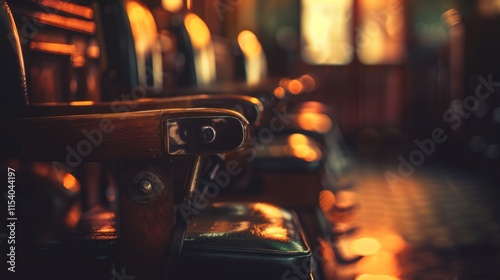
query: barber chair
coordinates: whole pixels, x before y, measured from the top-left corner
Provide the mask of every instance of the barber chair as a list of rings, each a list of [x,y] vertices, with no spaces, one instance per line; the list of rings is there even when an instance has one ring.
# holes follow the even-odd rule
[[[278,114],[283,116],[286,103],[273,95],[274,87],[267,83],[267,61],[261,45],[257,38],[251,31],[245,30],[240,33],[235,43],[220,37],[212,38],[209,30],[205,23],[196,15],[190,12],[171,15],[171,22],[168,33],[169,41],[175,42],[175,47],[169,48],[170,56],[192,58],[187,60],[182,67],[174,68],[172,60],[165,62],[168,69],[177,69],[172,71],[170,76],[178,76],[180,81],[176,90],[168,92],[167,95],[190,95],[201,92],[216,96],[223,96],[235,94],[253,96],[259,100],[263,105],[262,119],[261,126],[256,126],[256,136],[262,127],[276,126],[280,129],[274,129],[273,134],[280,134],[284,129],[282,122],[289,123],[286,119],[271,120]],[[286,137],[278,137],[277,146],[282,146],[290,132]],[[262,151],[262,157],[269,158],[269,151]],[[311,169],[317,165],[317,161],[313,161]],[[235,64],[227,67],[228,62]],[[297,162],[303,159],[296,158]],[[204,40],[198,39],[198,37],[204,38]],[[235,73],[227,73],[231,70]],[[288,156],[294,156],[290,152]],[[311,143],[315,140],[309,139]]]
[[[357,230],[356,221],[359,210],[359,202],[354,198],[358,196],[352,190],[354,186],[350,173],[351,163],[349,153],[339,128],[336,123],[332,108],[316,101],[307,101],[307,95],[316,89],[318,81],[309,73],[294,80],[286,79],[281,79],[278,86],[274,90],[271,99],[275,100],[274,104],[280,104],[282,100],[286,100],[286,107],[275,106],[274,110],[280,109],[290,117],[283,130],[276,134],[272,142],[267,145],[263,152],[259,153],[257,163],[257,171],[265,173],[287,171],[286,175],[277,180],[283,180],[291,172],[307,171],[311,174],[319,173],[322,190],[318,194],[320,205],[316,209],[316,218],[321,232],[308,233],[315,236],[321,236],[329,240],[338,262],[347,263],[357,260],[359,256],[354,257],[346,255],[338,244],[342,237]],[[249,85],[262,82],[266,74],[266,60],[259,42],[254,34],[247,30],[241,32],[236,41],[237,57],[236,62],[237,76]],[[290,151],[295,155],[290,158],[284,150]]]
[[[270,204],[234,202],[235,201],[208,203],[187,227],[185,243],[181,255],[181,267],[179,273],[188,279],[197,279],[213,275],[223,279],[248,279],[259,277],[272,279],[281,277],[283,272],[295,264],[310,261],[310,254],[297,218],[289,212]],[[174,15],[170,33],[175,35],[171,40],[177,43],[174,51],[180,52],[183,57],[187,58],[183,67],[170,75],[178,77],[178,89],[167,93],[170,95],[188,96],[200,92],[219,98],[241,94],[254,93],[247,85],[243,87],[221,86],[216,85],[218,75],[213,43],[207,26],[199,17],[191,13]],[[221,166],[220,172],[231,173],[231,179],[227,182],[230,186],[222,185],[220,190],[233,187],[246,178],[227,169],[230,162],[235,163],[242,173],[251,174],[252,165],[243,160],[244,152],[237,154],[228,154]],[[256,229],[265,229],[281,231],[286,237],[280,241],[296,246],[292,253],[283,243],[276,243],[279,239]],[[269,112],[269,106],[260,107],[261,116]],[[252,132],[257,133],[262,120],[252,126]],[[207,185],[220,186],[217,180],[209,180]],[[267,205],[258,211],[254,209],[254,205]],[[312,277],[309,266],[306,277]],[[269,253],[275,257],[265,257]],[[267,271],[264,277],[261,271]],[[263,257],[265,261],[258,260]],[[270,244],[282,244],[276,246]]]
[[[280,191],[276,183],[285,182],[281,176],[286,172],[302,173],[306,176],[317,177],[321,174],[320,179],[312,178],[308,182],[317,182],[317,189],[310,190],[311,198],[308,202],[316,202],[321,187],[334,189],[347,186],[342,182],[347,164],[345,150],[340,148],[343,140],[338,129],[333,122],[330,110],[317,102],[300,103],[287,110],[286,100],[292,95],[283,87],[284,95],[280,96],[273,92],[276,86],[266,85],[267,64],[264,52],[256,36],[248,30],[242,31],[233,44],[219,37],[210,40],[208,28],[197,16],[188,12],[172,16],[173,20],[169,32],[170,40],[177,43],[170,51],[179,53],[183,57],[194,57],[187,66],[172,74],[182,76],[182,86],[186,89],[169,92],[169,94],[191,94],[200,91],[219,96],[234,92],[246,94],[257,97],[264,104],[262,127],[257,127],[254,135],[267,136],[271,130],[272,137],[264,139],[265,143],[253,143],[253,147],[241,153],[244,156],[236,159],[245,164],[245,175],[239,180],[233,180],[227,190],[250,193],[255,192],[255,188],[262,186],[262,182],[248,180],[255,177],[255,171],[259,174],[274,174],[268,179],[264,179],[264,185],[272,185],[273,192],[265,193],[261,196],[276,199],[284,197],[278,193],[288,192],[288,188]],[[201,76],[202,57],[215,57],[209,67],[211,75]],[[202,44],[196,39],[199,34],[208,34]],[[214,85],[219,76],[225,77],[221,86]],[[279,204],[292,201],[287,198],[280,201],[273,200]],[[223,72],[224,68],[234,70],[234,74]],[[234,67],[216,64],[234,63]],[[290,117],[285,119],[275,117],[278,115]],[[237,199],[237,195],[232,195],[229,199]],[[217,70],[214,76],[213,69]],[[169,69],[175,69],[170,65]]]
[[[323,162],[323,185],[326,189],[337,190],[348,188],[350,187],[349,178],[349,174],[351,162],[349,152],[346,146],[341,132],[334,120],[333,111],[331,108],[319,102],[313,101],[309,101],[299,103],[291,107],[290,113],[296,116],[287,127],[286,132],[291,133],[300,132],[316,140],[321,146],[325,155]]]
[[[183,216],[182,210],[191,209],[198,202],[194,196],[208,172],[204,164],[206,155],[233,152],[244,148],[248,137],[248,120],[238,112],[222,108],[234,106],[255,122],[259,121],[260,104],[254,99],[235,97],[214,98],[207,96],[110,101],[131,89],[145,88],[147,97],[156,97],[159,80],[153,75],[140,77],[155,55],[147,51],[137,55],[140,45],[133,31],[132,14],[148,16],[147,10],[137,1],[101,1],[76,4],[51,1],[36,3],[29,1],[9,2],[14,11],[14,18],[6,2],[2,0],[2,49],[6,50],[2,55],[2,86],[6,91],[0,128],[6,139],[0,150],[3,164],[10,164],[21,173],[30,174],[30,166],[42,165],[50,171],[36,173],[37,178],[46,178],[48,189],[72,189],[77,193],[78,180],[70,175],[86,162],[113,162],[116,168],[115,179],[119,187],[119,218],[104,215],[94,220],[113,220],[84,237],[73,232],[60,239],[58,235],[51,235],[47,244],[45,239],[30,240],[33,247],[23,248],[20,269],[22,275],[61,279],[114,278],[121,272],[143,279],[178,279],[194,277],[190,268],[206,268],[207,261],[216,256],[220,262],[211,272],[234,275],[239,271],[259,271],[258,279],[274,279],[293,265],[310,261],[311,254],[297,220],[292,213],[272,205],[257,203],[250,204],[234,203],[212,204],[192,218]],[[191,158],[186,183],[177,181],[172,173],[177,158]],[[26,24],[45,24],[28,36],[23,33]],[[39,189],[38,180],[31,180],[22,186],[27,190]],[[248,260],[259,267],[240,262],[228,269],[226,263]],[[104,22],[118,23],[114,34]],[[93,266],[103,259],[107,260],[99,270]],[[97,62],[107,59],[104,70]],[[72,196],[62,194],[61,200]],[[310,269],[304,272],[311,278]],[[111,41],[99,41],[105,37]]]
[[[198,18],[195,25],[190,23],[196,17],[189,13],[177,15],[168,33],[176,44],[175,51],[187,57],[193,57],[192,63],[176,74],[184,77],[182,85],[185,89],[170,92],[170,94],[193,94],[200,90],[209,94],[218,95],[236,92],[256,97],[264,104],[262,126],[256,128],[255,136],[272,126],[280,128],[273,131],[273,137],[264,143],[255,144],[245,151],[252,151],[250,158],[255,158],[252,163],[245,166],[246,175],[243,179],[232,182],[230,188],[239,191],[222,199],[223,201],[256,199],[260,201],[271,201],[278,204],[296,208],[314,206],[322,188],[327,190],[320,197],[337,195],[338,203],[333,207],[318,207],[316,216],[321,228],[321,234],[314,233],[310,236],[336,237],[356,229],[351,224],[339,219],[329,219],[332,214],[357,212],[358,205],[349,199],[344,199],[352,194],[353,185],[350,176],[350,158],[331,108],[315,101],[306,101],[307,93],[315,89],[317,82],[312,75],[305,75],[295,80],[300,84],[301,90],[292,89],[282,78],[278,86],[267,84],[267,64],[264,52],[256,36],[248,30],[242,31],[233,44],[223,38],[216,37],[210,40],[208,35],[203,45],[195,39],[197,35],[208,33],[206,26]],[[196,58],[215,56],[216,65],[209,68],[211,75],[202,76],[199,71],[201,62],[197,64]],[[300,201],[290,195],[292,187],[308,186],[303,192]],[[274,122],[277,113],[289,117],[281,122]],[[339,261],[346,258],[335,248]],[[255,176],[263,177],[260,181],[249,180]],[[231,69],[234,73],[225,73],[223,69]],[[264,185],[264,190],[254,190]],[[229,68],[227,63],[235,63]],[[248,160],[249,153],[239,153],[246,155]],[[215,79],[220,85],[214,85]],[[240,158],[240,162],[246,162]]]

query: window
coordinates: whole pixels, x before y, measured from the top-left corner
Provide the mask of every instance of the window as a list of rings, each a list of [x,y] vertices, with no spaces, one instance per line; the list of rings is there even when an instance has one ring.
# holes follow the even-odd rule
[[[355,53],[362,63],[371,65],[376,64],[398,64],[403,62],[406,56],[405,47],[406,25],[404,15],[404,7],[401,0],[302,0],[301,24],[302,28],[302,58],[308,63],[314,65],[345,65],[351,62]],[[359,17],[354,27],[354,9],[357,9]]]

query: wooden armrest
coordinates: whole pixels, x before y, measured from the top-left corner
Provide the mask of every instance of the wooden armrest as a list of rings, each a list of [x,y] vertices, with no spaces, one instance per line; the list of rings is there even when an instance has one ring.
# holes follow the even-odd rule
[[[51,160],[71,162],[82,161],[105,161],[162,158],[166,156],[211,154],[231,152],[244,148],[248,135],[248,122],[241,114],[227,109],[178,109],[142,111],[126,113],[114,113],[4,119],[0,120],[0,128],[6,144],[0,146],[0,155],[13,156],[31,160]]]
[[[29,110],[29,115],[34,117],[49,116],[75,115],[92,113],[95,114],[114,113],[177,108],[219,108],[233,110],[242,114],[248,121],[252,125],[259,123],[262,117],[263,111],[263,105],[257,98],[253,97],[234,95],[215,96],[203,94],[205,95],[185,96],[157,98],[146,98],[134,100],[128,100],[108,102],[100,102],[96,104],[92,102],[54,103],[43,103],[30,105]]]

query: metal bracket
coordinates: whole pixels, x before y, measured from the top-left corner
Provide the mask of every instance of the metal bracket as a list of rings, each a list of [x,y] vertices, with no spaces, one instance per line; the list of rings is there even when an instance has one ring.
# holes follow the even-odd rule
[[[142,204],[146,204],[151,202],[159,196],[163,191],[165,187],[163,183],[157,176],[150,172],[146,171],[142,171],[137,173],[129,183],[127,187],[127,192],[130,198],[138,203]]]

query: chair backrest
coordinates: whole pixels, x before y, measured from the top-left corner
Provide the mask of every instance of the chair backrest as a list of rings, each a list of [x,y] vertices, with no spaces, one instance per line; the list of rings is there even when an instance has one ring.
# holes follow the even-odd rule
[[[106,54],[106,68],[103,76],[108,83],[108,87],[116,92],[116,89],[122,90],[135,91],[140,90],[148,96],[152,96],[160,94],[163,88],[163,74],[161,52],[155,21],[149,9],[141,2],[137,0],[104,0],[100,1],[96,1],[100,17],[102,32],[106,36],[102,36]],[[117,95],[111,96],[104,96],[104,100],[108,100],[120,98],[121,92]]]
[[[96,13],[91,6],[91,0],[81,4],[77,4],[55,1],[31,1],[21,0],[9,2],[12,12],[13,19],[17,27],[18,40],[22,55],[26,77],[27,96],[29,103],[68,102],[82,100],[101,101],[101,60],[103,56],[97,34]]]
[[[184,65],[178,78],[178,86],[183,87],[196,87],[201,88],[213,85],[216,80],[216,72],[214,48],[211,36],[210,31],[204,21],[194,13],[189,12],[185,14],[179,14],[177,19],[175,19],[172,28],[177,40],[177,51],[184,56]]]
[[[237,73],[242,73],[242,80],[246,82],[249,86],[262,84],[267,76],[267,60],[262,47],[256,35],[252,32],[248,30],[244,30],[239,33],[236,41],[239,52],[237,62]]]
[[[8,78],[18,72],[24,62],[26,80],[27,92],[25,96],[32,103],[87,101],[111,101],[123,99],[124,94],[133,100],[134,94],[139,97],[154,96],[162,91],[162,68],[161,55],[154,20],[148,8],[137,0],[107,0],[97,1],[91,0],[81,1],[77,4],[59,1],[34,1],[21,0],[9,2],[13,14],[7,11],[7,4],[2,4],[2,31],[10,41],[2,40],[1,44],[6,44],[7,51],[2,53],[3,58],[2,71],[8,73],[1,78],[8,83],[17,83],[20,77]],[[9,108],[16,108],[20,106],[3,105]],[[11,96],[24,96],[12,93]],[[18,30],[14,30],[14,21]],[[21,103],[13,100],[9,103]]]

